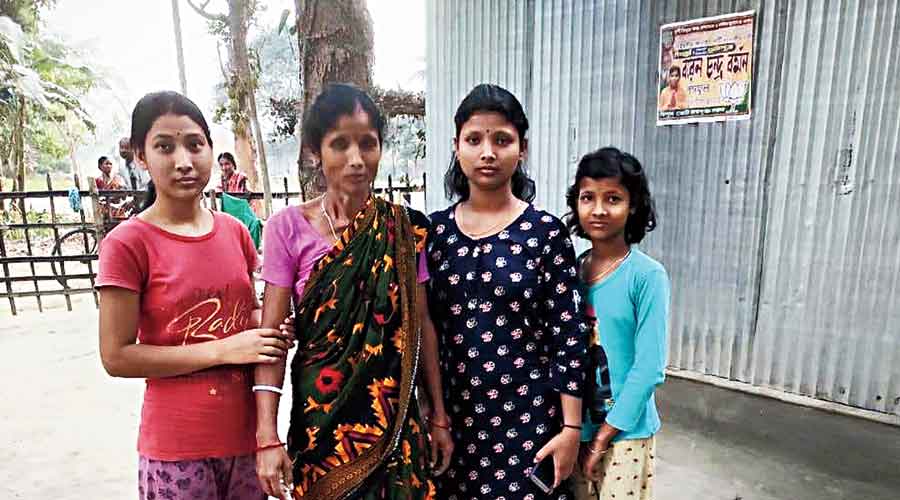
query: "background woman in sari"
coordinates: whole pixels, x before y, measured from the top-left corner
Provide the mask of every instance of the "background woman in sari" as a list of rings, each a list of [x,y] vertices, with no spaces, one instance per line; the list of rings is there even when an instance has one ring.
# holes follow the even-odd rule
[[[245,174],[237,170],[235,158],[230,152],[224,152],[219,155],[217,160],[221,170],[221,176],[220,180],[219,191],[227,193],[244,193],[248,192],[247,185],[248,178]]]
[[[257,469],[265,491],[284,499],[280,482],[293,485],[293,498],[337,499],[434,498],[434,487],[430,479],[432,463],[440,473],[447,466],[452,448],[439,375],[436,336],[425,306],[425,292],[421,284],[428,279],[426,263],[416,257],[423,251],[427,220],[422,214],[372,197],[370,188],[380,161],[384,120],[367,94],[349,85],[329,85],[308,110],[302,133],[304,144],[320,163],[326,182],[326,194],[296,207],[288,207],[272,217],[265,227],[263,279],[266,283],[263,324],[278,326],[288,314],[292,298],[296,307],[296,336],[301,345],[292,363],[292,410],[286,450],[281,446],[277,431],[278,389],[284,380],[284,364],[257,370],[258,446]],[[421,367],[433,410],[430,430],[424,426],[413,391],[418,363]]]

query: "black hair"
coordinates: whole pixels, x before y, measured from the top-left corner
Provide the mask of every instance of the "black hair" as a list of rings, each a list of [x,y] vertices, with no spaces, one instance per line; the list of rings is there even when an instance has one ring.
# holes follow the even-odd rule
[[[656,228],[657,222],[654,202],[649,189],[648,180],[641,164],[634,156],[613,147],[606,147],[584,155],[579,161],[574,182],[569,188],[566,195],[566,201],[569,211],[565,218],[567,225],[571,232],[588,240],[588,236],[580,225],[578,213],[578,204],[581,180],[585,178],[597,179],[615,177],[628,190],[630,211],[625,228],[625,240],[627,244],[640,243],[647,233]]]
[[[302,141],[301,148],[316,154],[321,153],[321,144],[324,137],[328,132],[336,127],[341,116],[353,116],[360,109],[368,115],[372,127],[376,130],[379,142],[379,146],[383,147],[383,139],[385,124],[385,120],[382,114],[370,96],[362,90],[352,84],[340,83],[333,83],[325,86],[323,90],[315,99],[305,114],[301,133]]]
[[[108,159],[108,157],[106,156],[102,156],[98,158],[97,163],[98,167],[99,167],[105,163]]]
[[[174,91],[161,91],[147,94],[138,101],[132,113],[130,142],[131,148],[135,156],[144,152],[146,138],[153,124],[158,118],[167,114],[173,114],[179,116],[186,116],[196,123],[203,131],[208,143],[212,148],[213,143],[209,127],[199,107],[192,101],[186,97]],[[140,210],[148,209],[156,199],[156,190],[151,179],[148,185],[146,194]]]
[[[224,152],[219,155],[216,162],[221,162],[222,159],[225,159],[229,161],[232,165],[236,167],[236,162],[234,156],[229,152]]]
[[[499,86],[491,84],[479,84],[470,91],[460,104],[455,115],[456,137],[458,141],[463,125],[477,112],[496,112],[501,114],[516,128],[523,148],[527,147],[526,133],[529,127],[528,119],[520,102],[511,92]],[[455,153],[451,153],[450,163],[444,177],[444,187],[447,198],[452,199],[457,198],[461,201],[467,200],[471,194],[469,184]],[[535,183],[528,175],[524,165],[520,161],[511,179],[513,196],[530,203],[535,198]]]
[[[668,75],[671,75],[672,72],[675,71],[678,73],[678,77],[681,78],[682,76],[682,72],[680,67],[676,65],[671,65],[673,66],[670,66],[667,72]]]

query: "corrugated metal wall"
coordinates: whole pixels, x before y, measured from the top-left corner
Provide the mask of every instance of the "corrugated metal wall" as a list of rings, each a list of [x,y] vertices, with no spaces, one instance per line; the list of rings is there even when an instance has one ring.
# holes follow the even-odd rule
[[[570,1],[428,0],[427,119],[430,210],[446,207],[440,182],[449,158],[455,108],[471,87],[483,81],[501,84],[521,98],[531,121],[529,167],[538,184],[538,203],[562,216],[565,192],[580,154],[610,144],[634,152],[649,170],[661,223],[642,247],[665,263],[674,282],[670,361],[674,367],[884,412],[900,414],[900,224],[894,215],[900,212],[900,83],[900,0],[666,1],[640,0]],[[757,11],[753,119],[741,122],[655,127],[655,112],[659,25],[666,23],[753,9]]]
[[[809,0],[793,2],[788,12],[778,123],[773,151],[758,334],[753,347],[751,374],[754,383],[889,413],[900,411],[900,234],[900,95],[900,1],[824,2]]]
[[[520,97],[530,94],[532,60],[531,47],[533,14],[533,2],[497,0],[442,0],[427,2],[426,14],[428,21],[426,99],[426,122],[428,142],[428,211],[445,207],[442,178],[450,157],[455,129],[453,118],[457,106],[472,87],[487,80],[503,86]]]

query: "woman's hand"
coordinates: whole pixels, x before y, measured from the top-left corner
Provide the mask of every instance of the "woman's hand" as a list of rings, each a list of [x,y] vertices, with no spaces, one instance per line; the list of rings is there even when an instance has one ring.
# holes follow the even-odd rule
[[[287,355],[287,350],[293,346],[293,341],[279,330],[268,328],[258,328],[243,331],[219,341],[221,364],[271,364],[285,359]]]
[[[429,435],[431,443],[431,466],[435,476],[439,476],[445,472],[449,466],[454,448],[454,444],[452,438],[450,430],[450,418],[446,415],[441,415],[436,418],[432,417],[429,421]]]
[[[279,331],[289,339],[292,341],[296,340],[295,337],[293,324],[293,315],[287,315],[279,326]]]
[[[549,456],[553,456],[555,476],[553,487],[554,489],[572,474],[578,457],[580,440],[580,430],[572,428],[563,428],[563,430],[552,439],[542,448],[538,452],[535,459],[535,465]]]
[[[582,473],[584,477],[591,481],[597,481],[601,479],[600,474],[600,466],[603,456],[608,452],[608,443],[595,441],[591,442],[582,443],[580,452],[579,461]]]
[[[285,493],[285,485],[289,490],[293,490],[292,465],[286,450],[283,446],[280,446],[263,450],[256,452],[256,465],[257,473],[261,487],[267,495],[273,497],[283,500],[291,500],[291,495]]]
[[[590,480],[595,481],[599,480],[600,471],[599,466],[603,457],[608,450],[613,439],[620,431],[616,428],[607,423],[604,423],[597,432],[592,441],[582,446],[581,461],[581,465],[584,476]]]

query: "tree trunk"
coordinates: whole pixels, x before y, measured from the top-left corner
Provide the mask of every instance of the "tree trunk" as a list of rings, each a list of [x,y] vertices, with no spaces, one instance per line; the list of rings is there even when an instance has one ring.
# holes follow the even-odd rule
[[[79,144],[79,140],[77,135],[72,129],[68,114],[61,122],[53,122],[64,140],[67,148],[67,152],[70,162],[70,173],[73,179],[76,176],[83,177],[80,165],[77,160],[77,148]]]
[[[254,191],[259,189],[259,180],[256,168],[256,153],[251,136],[250,113],[250,100],[254,96],[255,78],[251,72],[247,45],[248,7],[246,0],[229,0],[229,9],[228,20],[230,39],[230,79],[228,91],[230,101],[232,126],[235,139],[235,154],[238,168],[247,175],[249,188]]]
[[[272,213],[272,202],[271,189],[264,143],[264,139],[262,133],[259,122],[255,99],[255,95],[251,95],[250,101],[250,114],[257,144],[259,149],[260,169],[264,198],[264,218],[268,218]]]
[[[20,95],[17,110],[16,124],[14,131],[13,154],[13,164],[15,168],[16,176],[16,190],[24,192],[26,189],[25,178],[26,180],[26,167],[24,159],[24,137],[26,110],[27,103],[24,97]],[[23,223],[25,222],[26,206],[24,197],[19,200],[20,208],[23,219]]]
[[[257,145],[260,149],[260,156],[262,168],[262,184],[265,202],[264,217],[271,212],[271,193],[268,178],[268,172],[262,135],[259,125],[255,102],[255,93],[257,85],[256,76],[251,66],[247,42],[247,34],[252,14],[258,7],[257,0],[228,0],[228,15],[214,15],[205,11],[208,0],[201,6],[196,6],[192,0],[187,0],[188,4],[199,14],[216,25],[223,24],[227,29],[227,34],[223,37],[228,41],[229,63],[225,76],[228,95],[228,112],[235,138],[234,154],[237,163],[236,167],[247,175],[249,190],[258,191],[260,182],[256,167],[256,153],[252,137],[251,123],[256,132]]]
[[[186,72],[185,69],[182,39],[182,33],[180,20],[179,3],[180,0],[172,0],[173,21],[175,36],[177,62],[181,87],[181,91],[183,95],[187,96]]]
[[[3,192],[5,188],[4,183],[5,161],[3,157],[2,153],[0,153],[0,192]],[[5,219],[7,215],[6,208],[6,203],[4,199],[0,199],[0,223]]]
[[[374,43],[372,21],[364,0],[295,0],[296,21],[300,59],[300,81],[303,88],[303,96],[299,113],[302,121],[303,114],[327,83],[351,83],[368,92],[372,82],[371,73]],[[301,151],[298,159],[301,180],[317,179],[317,173],[308,152]],[[313,190],[323,188],[314,184],[309,186]]]

